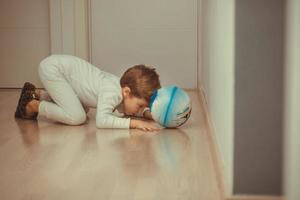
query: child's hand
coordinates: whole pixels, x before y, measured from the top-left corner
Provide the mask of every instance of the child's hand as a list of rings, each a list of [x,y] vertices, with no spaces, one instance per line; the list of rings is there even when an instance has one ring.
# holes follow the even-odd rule
[[[148,110],[146,110],[143,115],[144,117],[145,118],[151,120],[153,120],[153,118],[150,111]]]
[[[130,128],[134,128],[139,129],[145,131],[158,131],[161,129],[151,123],[146,121],[131,119],[130,124]]]

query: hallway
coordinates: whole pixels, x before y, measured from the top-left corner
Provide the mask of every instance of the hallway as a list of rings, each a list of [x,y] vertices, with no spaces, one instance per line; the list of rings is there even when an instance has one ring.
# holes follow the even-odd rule
[[[193,104],[193,111],[190,119],[185,125],[178,129],[164,129],[157,133],[146,133],[138,130],[116,129],[95,129],[95,110],[91,110],[88,114],[88,122],[81,126],[67,126],[40,119],[38,121],[14,120],[14,113],[20,90],[16,89],[0,89],[0,124],[1,128],[0,141],[0,158],[1,162],[0,169],[0,199],[18,200],[23,199],[35,199],[39,200],[54,199],[58,200],[71,199],[102,199],[157,200],[161,199],[165,200],[186,199],[220,200],[221,196],[217,181],[209,146],[209,140],[203,104],[196,91],[189,91]]]

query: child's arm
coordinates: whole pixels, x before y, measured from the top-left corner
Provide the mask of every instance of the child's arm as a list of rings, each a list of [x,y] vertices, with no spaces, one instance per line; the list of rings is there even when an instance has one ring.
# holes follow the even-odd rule
[[[152,113],[151,115],[150,108],[149,109],[148,107],[144,109],[143,113],[143,117],[150,120],[153,120]]]
[[[116,93],[112,91],[106,91],[98,95],[98,99],[96,117],[96,127],[99,128],[130,128],[130,118],[124,118],[118,117],[112,114],[114,107],[119,104],[120,98],[117,93]]]
[[[124,118],[118,117],[112,114],[113,110],[120,102],[120,100],[117,94],[113,92],[109,91],[107,91],[98,96],[98,100],[96,118],[96,124],[97,128],[133,128],[140,129],[146,131],[157,131],[160,129],[159,128],[152,124],[152,123],[136,119]]]

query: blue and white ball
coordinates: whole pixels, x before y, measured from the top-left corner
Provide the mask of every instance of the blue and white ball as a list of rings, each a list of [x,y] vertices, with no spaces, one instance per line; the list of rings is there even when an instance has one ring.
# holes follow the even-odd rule
[[[156,91],[152,96],[150,102],[150,109],[153,119],[161,125],[165,127],[172,128],[178,127],[184,124],[189,118],[191,114],[192,106],[191,101],[189,95],[185,91],[180,88],[176,86],[166,86],[168,87],[163,87]]]

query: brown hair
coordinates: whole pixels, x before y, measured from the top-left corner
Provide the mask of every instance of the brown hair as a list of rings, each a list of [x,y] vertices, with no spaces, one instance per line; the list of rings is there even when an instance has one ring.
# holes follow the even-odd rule
[[[120,80],[120,83],[121,87],[125,87],[125,86],[129,87],[131,91],[131,95],[132,95],[139,98],[143,98],[148,102],[149,102],[152,95],[157,89],[161,88],[159,77],[154,67],[151,67],[140,64],[141,65],[136,65],[126,70],[124,74],[122,76]]]

